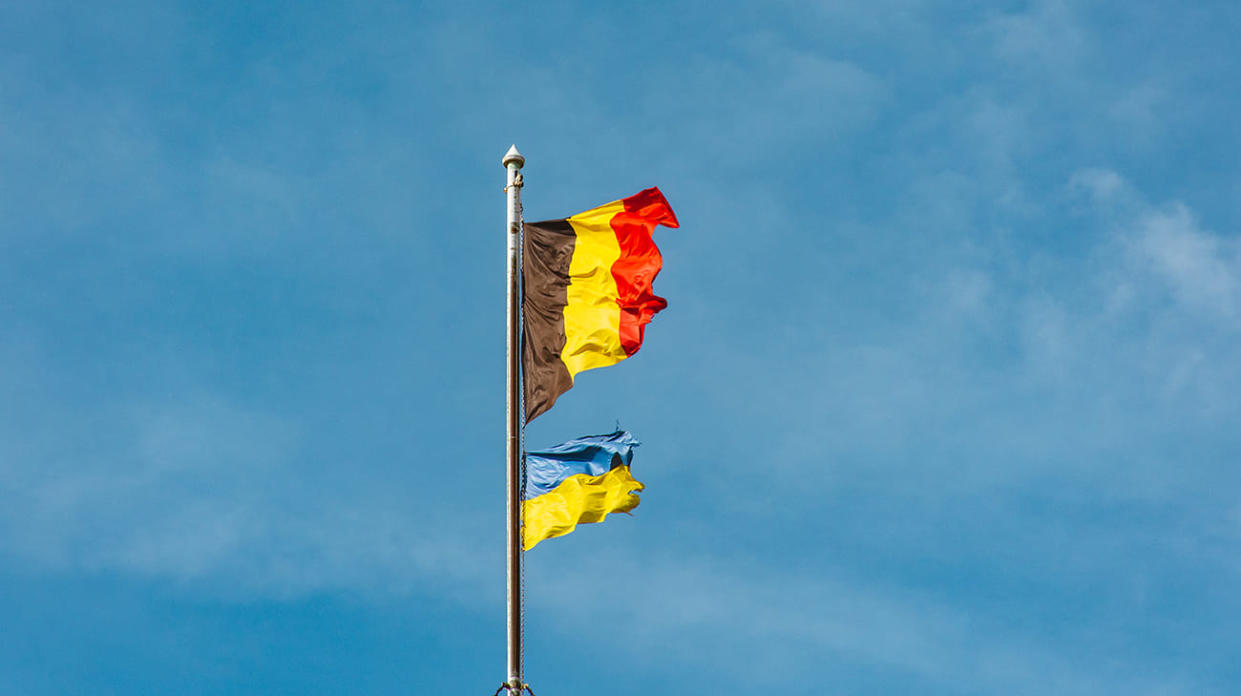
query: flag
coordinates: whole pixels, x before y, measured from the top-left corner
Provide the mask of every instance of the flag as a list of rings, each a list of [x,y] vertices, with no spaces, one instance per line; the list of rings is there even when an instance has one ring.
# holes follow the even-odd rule
[[[529,550],[542,540],[571,533],[579,523],[601,522],[609,513],[630,511],[640,503],[638,492],[644,489],[644,485],[631,477],[630,468],[632,449],[640,444],[631,433],[619,430],[611,434],[582,437],[545,450],[526,452],[526,476],[522,510],[523,523],[522,538],[523,549]]]
[[[614,364],[637,352],[642,343],[645,325],[666,306],[666,300],[653,294],[653,282],[662,267],[662,258],[651,237],[655,226],[679,227],[675,215],[658,188],[651,188],[634,195],[563,219],[524,224],[523,254],[523,338],[522,361],[526,417],[528,421],[549,409],[560,395],[572,387],[575,375],[585,370]]]

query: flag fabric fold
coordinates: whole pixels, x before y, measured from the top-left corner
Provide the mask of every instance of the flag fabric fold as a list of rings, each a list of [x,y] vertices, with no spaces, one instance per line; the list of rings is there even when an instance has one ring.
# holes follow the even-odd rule
[[[653,282],[662,267],[662,257],[652,238],[655,226],[679,227],[675,214],[658,188],[651,188],[634,195],[563,219],[524,224],[523,265],[523,332],[522,367],[524,376],[526,417],[529,421],[550,408],[559,396],[572,387],[576,373],[617,363],[637,352],[642,345],[645,327],[655,314],[666,307],[666,301],[653,293]]]
[[[611,434],[582,437],[545,450],[526,452],[526,476],[522,510],[522,545],[525,550],[531,549],[542,540],[571,533],[577,524],[599,522],[612,513],[630,511],[641,502],[637,494],[645,487],[631,476],[632,449],[640,444],[631,433],[619,430]]]

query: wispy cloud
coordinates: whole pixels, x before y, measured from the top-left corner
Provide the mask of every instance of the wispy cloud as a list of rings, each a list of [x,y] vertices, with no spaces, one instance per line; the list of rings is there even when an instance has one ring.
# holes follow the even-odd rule
[[[1235,320],[1241,293],[1241,245],[1233,238],[1224,238],[1201,229],[1185,204],[1177,203],[1165,209],[1147,211],[1136,222],[1137,228],[1129,240],[1136,264],[1148,270],[1165,284],[1183,307],[1227,320]]]
[[[612,548],[598,554],[577,549],[571,565],[565,555],[529,573],[532,601],[540,623],[551,623],[566,635],[587,636],[601,629],[640,663],[669,665],[668,669],[709,669],[712,681],[799,691],[823,682],[839,693],[862,693],[873,680],[873,670],[917,682],[925,693],[1020,693],[1111,694],[1117,690],[1145,694],[1195,693],[1194,675],[1158,675],[1128,666],[1102,665],[1075,644],[1085,636],[1067,637],[1061,645],[1047,645],[1017,629],[951,606],[930,595],[885,584],[863,583],[837,572],[804,573],[789,566],[760,566],[745,558],[699,555],[654,559],[647,553]],[[582,582],[581,578],[606,578],[606,589]]]
[[[994,39],[998,54],[1012,63],[1039,70],[1057,71],[1069,68],[1081,60],[1090,45],[1088,38],[1075,14],[1075,4],[1061,0],[1041,0],[1036,2],[1025,12],[1001,13],[984,23],[984,31]]]
[[[429,583],[446,596],[459,596],[484,576],[481,559],[468,539],[476,530],[441,507],[389,504],[371,490],[338,485],[324,489],[323,472],[309,465],[303,435],[289,418],[240,407],[218,398],[182,395],[174,401],[152,401],[99,411],[86,411],[74,419],[58,405],[43,403],[41,409],[60,409],[57,433],[5,433],[1,523],[4,554],[34,570],[68,572],[109,572],[166,580],[197,588],[230,587],[223,595],[291,597],[332,589],[402,595]],[[103,442],[91,434],[99,428],[114,434]],[[26,440],[25,450],[12,446]]]

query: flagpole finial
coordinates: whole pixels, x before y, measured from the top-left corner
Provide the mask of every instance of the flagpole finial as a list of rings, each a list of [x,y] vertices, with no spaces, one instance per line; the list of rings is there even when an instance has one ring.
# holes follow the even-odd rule
[[[503,166],[508,167],[511,163],[515,163],[516,167],[520,168],[524,166],[525,160],[524,156],[520,153],[514,143],[506,153],[502,161]]]

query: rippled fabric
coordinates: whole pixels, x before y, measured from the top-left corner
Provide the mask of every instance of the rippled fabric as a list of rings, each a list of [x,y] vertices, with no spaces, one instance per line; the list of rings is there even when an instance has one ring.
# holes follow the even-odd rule
[[[523,238],[523,366],[526,414],[528,422],[551,407],[558,397],[573,386],[576,375],[582,371],[615,364],[638,352],[643,342],[645,327],[668,303],[653,292],[653,283],[662,268],[662,258],[652,236],[656,226],[678,227],[676,216],[658,188],[652,188],[564,219],[525,223]]]
[[[619,430],[610,434],[581,437],[544,450],[530,451],[526,454],[527,477],[524,498],[530,499],[549,492],[570,476],[577,474],[600,475],[617,466],[627,466],[631,464],[633,448],[641,444],[630,432]]]
[[[581,523],[601,522],[608,514],[630,511],[641,502],[636,492],[643,490],[644,485],[631,477],[629,466],[621,466],[599,476],[574,475],[568,478],[553,491],[523,503],[523,548],[529,550],[542,540],[570,533]]]
[[[641,444],[627,431],[618,431],[610,434],[579,438],[545,450],[528,452],[526,456],[527,476],[523,506],[523,547],[528,550],[542,540],[571,532],[578,524],[602,521],[609,513],[631,511],[641,501],[636,494],[645,487],[630,474],[633,448]]]

